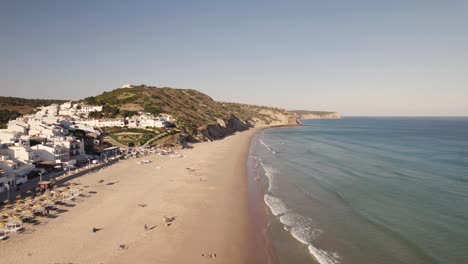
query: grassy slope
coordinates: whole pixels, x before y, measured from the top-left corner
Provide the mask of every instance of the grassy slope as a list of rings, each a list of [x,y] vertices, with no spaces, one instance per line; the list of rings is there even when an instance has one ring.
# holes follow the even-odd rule
[[[157,110],[159,112],[170,114],[177,120],[176,125],[181,130],[181,134],[173,135],[174,139],[170,138],[164,140],[169,141],[177,141],[179,136],[183,138],[189,138],[196,141],[201,140],[216,139],[234,131],[245,129],[247,127],[255,125],[254,119],[259,120],[266,124],[273,122],[281,122],[275,117],[261,112],[266,111],[281,115],[293,116],[285,110],[276,108],[247,105],[246,104],[224,103],[217,102],[207,95],[197,91],[189,89],[162,88],[142,86],[131,88],[120,88],[92,97],[85,98],[84,101],[91,104],[99,104],[119,108],[119,110],[139,111],[147,109]]]
[[[143,111],[147,108],[157,109],[161,112],[171,114],[177,119],[180,124],[195,129],[201,126],[205,126],[211,124],[216,124],[217,118],[226,118],[229,116],[220,105],[208,96],[195,90],[183,89],[161,88],[141,86],[133,88],[121,88],[93,97],[85,98],[84,101],[90,103],[105,104],[113,107],[117,107],[121,110]]]
[[[32,113],[36,107],[50,105],[56,103],[60,104],[68,101],[65,100],[60,100],[38,99],[30,99],[11,97],[6,97],[0,96],[0,109],[6,109],[12,111],[16,111],[22,115]]]

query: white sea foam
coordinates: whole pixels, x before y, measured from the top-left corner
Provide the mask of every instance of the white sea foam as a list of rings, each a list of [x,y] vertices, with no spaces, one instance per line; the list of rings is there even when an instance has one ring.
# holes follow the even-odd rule
[[[280,222],[287,226],[292,236],[299,241],[304,244],[309,244],[317,238],[322,232],[310,218],[305,217],[298,214],[285,214],[280,217]]]
[[[260,163],[262,167],[265,172],[265,174],[268,179],[268,191],[271,192],[273,191],[274,186],[277,186],[274,184],[275,180],[274,177],[279,171],[270,166],[265,164],[262,162],[260,162]]]
[[[262,166],[265,171],[265,172],[273,174],[275,174],[279,173],[279,171],[271,166],[271,165],[266,164],[262,162],[261,163]]]
[[[264,200],[265,202],[268,206],[273,214],[276,216],[284,214],[288,211],[287,207],[281,199],[277,197],[272,195],[267,194],[264,196]]]
[[[304,244],[307,245],[310,253],[320,264],[339,264],[339,257],[337,253],[331,253],[324,250],[319,249],[313,246],[313,241],[318,238],[323,231],[319,229],[313,220],[298,214],[291,213],[287,213],[280,216],[280,220],[284,225],[284,229],[289,232],[295,239]]]
[[[328,252],[317,248],[312,245],[309,245],[308,248],[309,251],[314,258],[321,264],[339,264],[339,260],[338,262],[339,257],[337,253],[330,253]]]
[[[323,231],[317,227],[313,220],[298,214],[291,213],[289,214],[287,213],[280,216],[280,220],[284,225],[284,229],[289,232],[295,239],[304,244],[307,245],[310,253],[320,264],[339,264],[339,258],[338,254],[334,253],[330,253],[324,250],[319,249],[313,246],[312,243]]]
[[[260,139],[259,141],[263,146],[274,154],[277,153],[275,151],[262,140]]]

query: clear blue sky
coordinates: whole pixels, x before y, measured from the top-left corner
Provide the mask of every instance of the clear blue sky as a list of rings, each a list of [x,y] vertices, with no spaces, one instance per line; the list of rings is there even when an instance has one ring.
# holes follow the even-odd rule
[[[339,111],[346,115],[468,115],[468,1],[399,0],[385,1],[312,1],[120,1],[28,1],[0,1],[0,65],[1,95],[35,98],[56,98],[77,99],[111,90],[127,83],[197,89],[218,100],[278,106],[290,109],[331,110]]]

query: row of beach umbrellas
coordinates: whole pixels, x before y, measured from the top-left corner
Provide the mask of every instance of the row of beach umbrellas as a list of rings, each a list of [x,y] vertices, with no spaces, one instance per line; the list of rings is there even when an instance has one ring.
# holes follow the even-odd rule
[[[80,190],[77,188],[75,183],[72,183],[68,186],[45,190],[43,193],[34,197],[30,196],[24,197],[18,196],[14,203],[10,203],[6,200],[0,208],[0,240],[7,238],[9,233],[15,233],[24,229],[23,222],[32,222],[36,216],[40,215],[45,216],[47,215],[50,209],[54,209],[56,204],[60,202],[66,202],[74,199],[74,197],[80,194]],[[26,195],[31,195],[29,191]]]

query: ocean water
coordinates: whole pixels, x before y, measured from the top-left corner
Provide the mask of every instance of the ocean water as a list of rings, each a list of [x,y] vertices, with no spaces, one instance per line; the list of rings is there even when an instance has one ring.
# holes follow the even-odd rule
[[[468,263],[468,118],[356,118],[335,120],[304,120],[304,126],[268,129],[258,134],[251,147],[251,157],[265,187],[265,202],[271,210],[273,241],[282,263],[361,264],[392,264],[399,263],[418,264],[445,263],[449,264]]]

